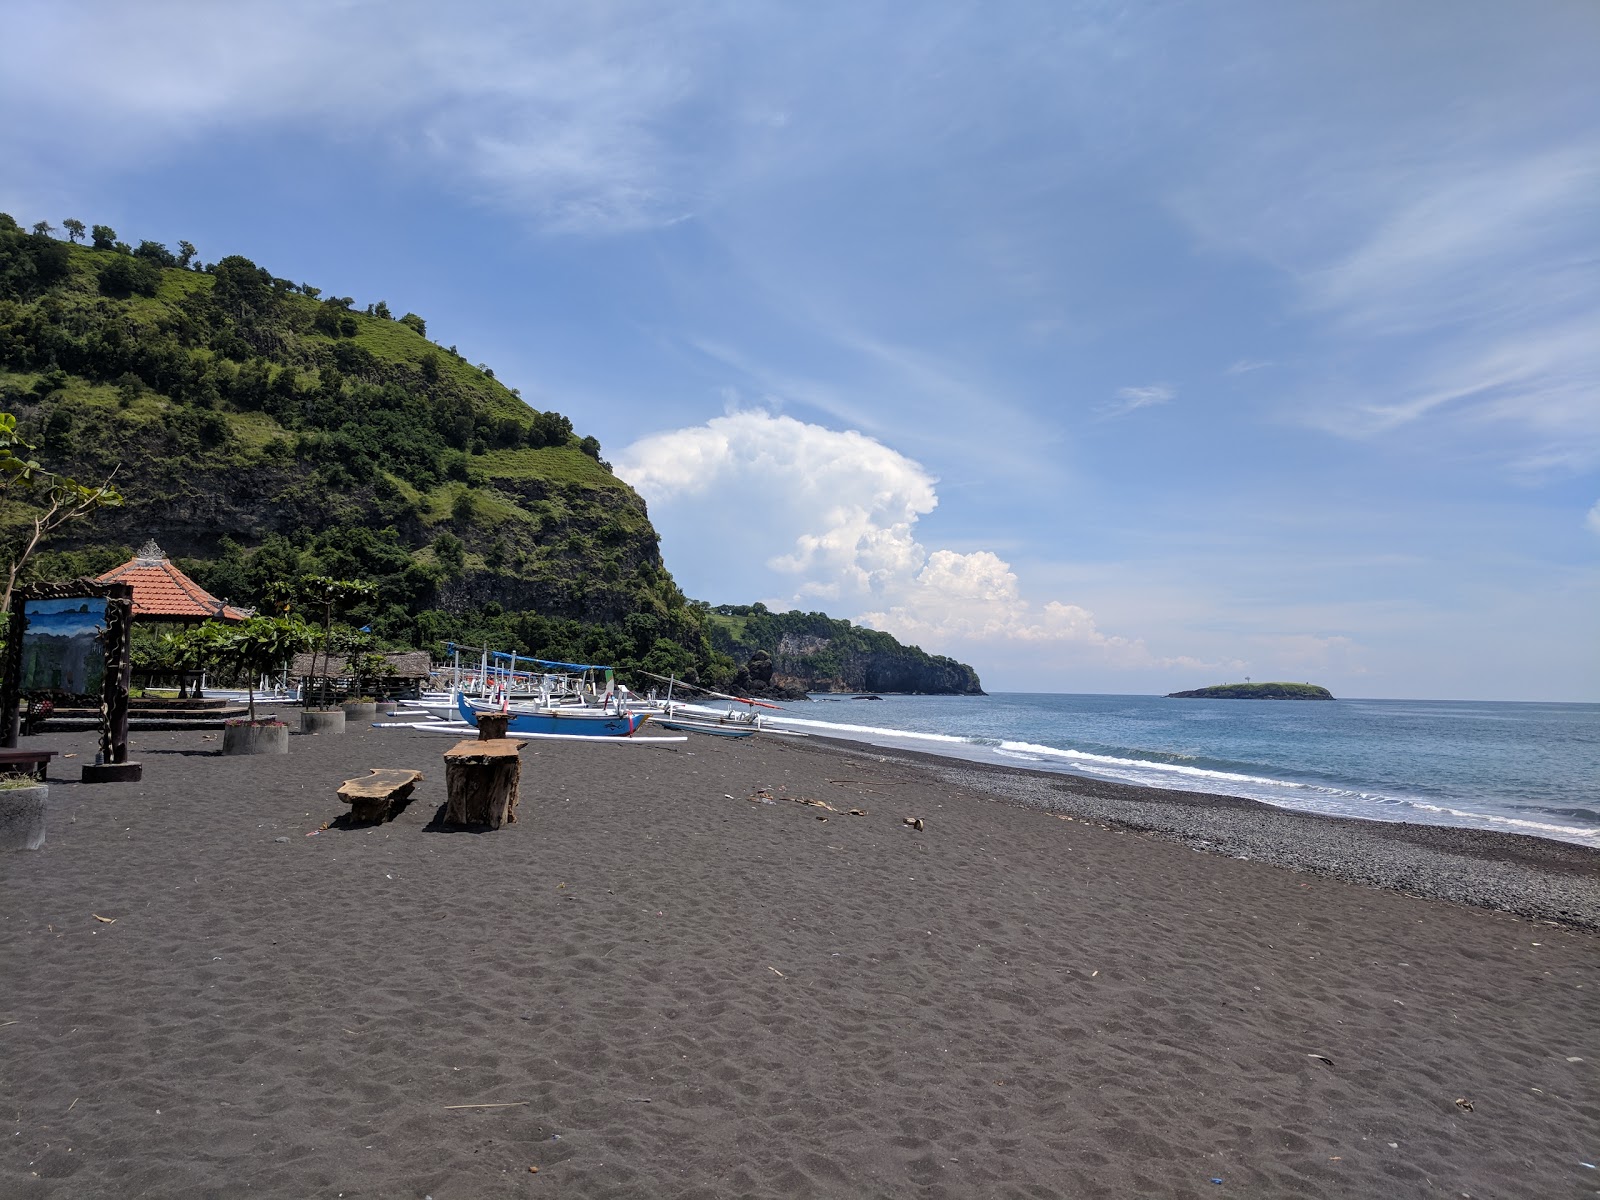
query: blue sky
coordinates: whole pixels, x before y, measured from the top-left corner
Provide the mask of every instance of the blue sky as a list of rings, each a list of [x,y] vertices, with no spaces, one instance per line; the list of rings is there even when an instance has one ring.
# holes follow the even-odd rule
[[[648,499],[669,566],[692,597],[828,610],[974,663],[992,690],[1155,692],[1242,677],[1310,679],[1352,696],[1600,700],[1600,8],[1590,3],[1262,3],[1213,4],[291,4],[13,4],[0,45],[0,208],[23,220],[108,222],[129,240],[194,241],[206,260],[241,252],[281,275],[427,317],[430,334],[574,422]]]

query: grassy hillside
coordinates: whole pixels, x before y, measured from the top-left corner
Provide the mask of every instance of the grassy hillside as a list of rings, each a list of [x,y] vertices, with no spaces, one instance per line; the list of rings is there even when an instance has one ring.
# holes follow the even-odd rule
[[[560,656],[604,654],[668,670],[730,675],[732,664],[710,652],[698,610],[689,607],[664,567],[644,503],[601,459],[598,441],[580,436],[561,413],[536,411],[480,367],[426,338],[424,320],[295,285],[236,255],[198,269],[152,243],[96,249],[22,231],[0,214],[0,401],[54,467],[85,480],[114,476],[128,503],[73,528],[32,566],[37,577],[104,568],[152,535],[208,588],[241,604],[257,603],[268,581],[310,573],[365,577],[380,584],[380,603],[357,615],[389,642],[423,644],[440,635],[493,637],[523,650]],[[0,533],[21,514],[0,512]]]

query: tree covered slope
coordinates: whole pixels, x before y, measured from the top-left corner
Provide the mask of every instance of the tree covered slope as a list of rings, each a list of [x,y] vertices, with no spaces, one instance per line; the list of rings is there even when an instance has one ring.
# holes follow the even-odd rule
[[[125,244],[108,228],[66,223],[67,242],[41,223],[31,234],[0,213],[0,401],[56,468],[89,483],[112,474],[127,503],[75,527],[30,565],[35,578],[105,570],[152,536],[206,588],[240,605],[258,604],[269,582],[310,574],[366,578],[378,586],[378,600],[351,615],[390,643],[432,647],[439,638],[477,639],[551,657],[605,661],[726,684],[735,677],[736,661],[712,645],[707,606],[687,601],[666,570],[643,500],[601,460],[598,441],[579,435],[566,415],[532,409],[482,367],[427,339],[425,319],[283,279],[241,256],[201,265],[190,245]],[[20,516],[0,511],[0,535]]]

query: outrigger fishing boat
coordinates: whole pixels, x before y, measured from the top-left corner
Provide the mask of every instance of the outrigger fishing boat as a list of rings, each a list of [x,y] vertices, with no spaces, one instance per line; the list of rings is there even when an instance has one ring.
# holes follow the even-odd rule
[[[395,716],[423,715],[447,725],[459,720],[476,727],[478,715],[489,713],[507,715],[509,733],[628,737],[644,725],[652,713],[634,704],[627,688],[616,685],[612,668],[601,665],[566,663],[451,643],[449,648],[454,660],[447,677],[438,681],[449,685],[409,704],[410,711],[396,711]],[[480,655],[476,669],[462,662],[462,650]]]
[[[480,714],[505,714],[508,718],[507,731],[517,733],[582,735],[624,737],[630,736],[651,719],[651,713],[632,711],[609,705],[595,708],[576,705],[541,707],[520,704],[513,706],[507,699],[498,704],[490,701],[471,699],[457,691],[456,700],[461,719],[474,727]]]
[[[664,703],[664,714],[654,717],[656,724],[673,731],[739,738],[751,736],[764,728],[756,708],[782,710],[780,705],[721,693],[646,672],[650,677],[668,683],[668,691]],[[674,686],[688,687],[714,698],[746,705],[746,712],[722,711],[699,706],[687,706],[671,699]]]

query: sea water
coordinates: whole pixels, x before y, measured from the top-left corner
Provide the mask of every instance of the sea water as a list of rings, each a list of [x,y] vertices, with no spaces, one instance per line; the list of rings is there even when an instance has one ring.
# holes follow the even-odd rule
[[[986,762],[1058,771],[1140,785],[1240,796],[1283,807],[1349,817],[1459,826],[1547,837],[1600,848],[1600,705],[1582,704],[1374,700],[1298,701],[1174,699],[1138,696],[1011,693],[976,697],[886,696],[876,701],[817,697],[762,716],[781,727]]]

